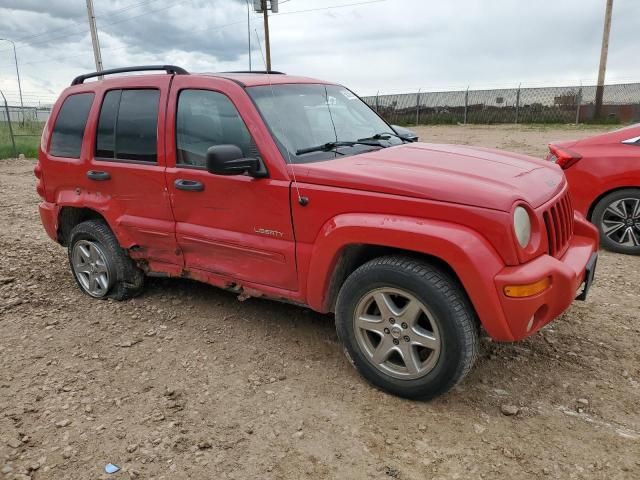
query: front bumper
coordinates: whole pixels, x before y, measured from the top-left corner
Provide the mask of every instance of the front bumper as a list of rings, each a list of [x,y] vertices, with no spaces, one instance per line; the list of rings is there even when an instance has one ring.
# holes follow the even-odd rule
[[[575,233],[564,255],[560,258],[544,255],[522,265],[504,268],[495,276],[494,281],[507,325],[510,331],[512,340],[519,340],[532,334],[564,312],[576,298],[584,299],[592,283],[597,259],[598,234],[591,225],[582,225]],[[504,286],[532,283],[548,277],[552,282],[547,289],[531,297],[516,298],[505,296]]]

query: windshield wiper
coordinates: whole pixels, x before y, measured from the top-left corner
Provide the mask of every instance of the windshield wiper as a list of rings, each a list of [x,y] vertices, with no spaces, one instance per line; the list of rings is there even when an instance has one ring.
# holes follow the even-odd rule
[[[358,145],[365,145],[385,148],[385,146],[378,142],[377,142],[375,138],[368,139],[364,139],[353,141],[340,141],[328,142],[324,144],[305,148],[296,150],[296,155],[300,155],[309,153],[313,152],[324,151],[331,151],[339,147],[348,147]]]
[[[404,142],[412,143],[412,141],[399,135],[395,133],[389,132],[380,132],[382,133],[377,133],[373,136],[359,139],[359,141],[380,140],[387,140],[391,137],[395,137],[403,141]]]

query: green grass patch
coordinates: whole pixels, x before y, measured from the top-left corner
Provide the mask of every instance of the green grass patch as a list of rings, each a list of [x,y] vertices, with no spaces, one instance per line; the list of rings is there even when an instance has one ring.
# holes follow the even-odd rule
[[[40,122],[25,122],[24,124],[18,121],[11,124],[15,138],[16,149],[18,154],[24,154],[26,157],[33,158],[37,157],[41,134],[44,123]],[[7,122],[0,122],[0,159],[15,157],[12,144],[9,127]]]

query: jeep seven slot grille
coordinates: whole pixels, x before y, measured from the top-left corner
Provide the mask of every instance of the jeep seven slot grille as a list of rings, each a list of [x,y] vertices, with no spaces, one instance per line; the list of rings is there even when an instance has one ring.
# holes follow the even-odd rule
[[[547,233],[549,254],[555,257],[561,257],[566,251],[574,230],[573,208],[567,191],[564,195],[544,211],[543,216]]]

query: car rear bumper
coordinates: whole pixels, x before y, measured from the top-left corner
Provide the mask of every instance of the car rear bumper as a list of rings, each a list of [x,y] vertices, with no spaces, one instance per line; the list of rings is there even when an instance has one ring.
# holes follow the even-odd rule
[[[45,230],[49,237],[58,242],[57,233],[57,220],[58,210],[55,204],[47,202],[41,202],[39,205],[39,212],[41,220]]]
[[[571,240],[565,254],[560,258],[555,258],[549,255],[543,255],[522,265],[511,267],[506,267],[495,276],[494,282],[506,322],[510,330],[512,340],[519,340],[532,334],[562,314],[576,298],[584,300],[593,280],[597,258],[598,232],[583,219],[576,219],[576,233]],[[531,296],[518,298],[508,297],[504,291],[506,286],[531,284],[546,278],[550,279],[550,284],[544,291]]]

